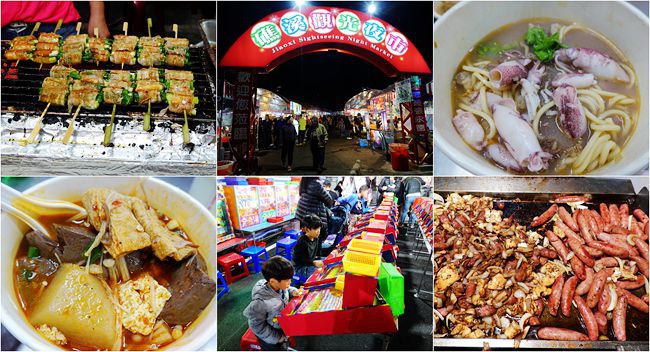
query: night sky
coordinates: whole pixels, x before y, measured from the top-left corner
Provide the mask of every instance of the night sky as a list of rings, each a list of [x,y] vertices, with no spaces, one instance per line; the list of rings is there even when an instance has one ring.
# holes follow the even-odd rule
[[[370,63],[356,57],[336,52],[314,53],[297,57],[280,65],[270,73],[258,75],[258,86],[271,90],[299,103],[311,105],[333,111],[342,111],[347,100],[365,88],[384,89],[397,79],[385,76],[383,72]],[[375,16],[387,22],[396,28],[414,43],[432,69],[433,23],[433,11],[431,2],[378,1]],[[222,1],[217,3],[217,53],[219,61],[231,45],[251,26],[270,13],[293,7],[294,1],[272,1],[266,2],[244,1],[238,2]],[[370,2],[342,1],[309,1],[307,5],[349,8],[364,12]],[[223,75],[223,70],[219,70],[219,76]]]

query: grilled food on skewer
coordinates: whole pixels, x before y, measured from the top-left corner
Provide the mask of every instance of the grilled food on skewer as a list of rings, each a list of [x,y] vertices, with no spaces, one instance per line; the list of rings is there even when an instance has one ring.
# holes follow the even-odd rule
[[[36,44],[38,41],[34,35],[30,35],[28,36],[23,36],[17,37],[12,40],[10,45],[10,49],[5,51],[5,58],[12,61],[16,61],[18,60],[25,61],[31,59],[36,48]]]
[[[41,33],[38,38],[38,42],[36,46],[32,60],[35,62],[43,64],[55,63],[57,61],[60,54],[60,48],[61,36],[55,33]]]
[[[72,35],[66,38],[61,49],[62,53],[60,63],[63,64],[72,65],[79,64],[83,61],[87,61],[89,58],[89,51],[87,50],[88,38],[88,34],[82,34],[78,35]]]
[[[68,98],[68,107],[79,106],[89,110],[94,110],[98,108],[103,99],[100,85],[95,84],[81,80],[75,80],[71,88],[70,94]],[[83,71],[82,76],[83,78]]]
[[[103,94],[104,102],[108,104],[125,105],[129,105],[133,100],[133,86],[135,75],[127,71],[113,70],[109,74],[109,78],[106,82],[106,85],[103,90]]]
[[[103,86],[104,84],[105,71],[101,70],[85,70],[80,72],[80,80],[85,83],[88,83],[96,85]]]
[[[138,42],[138,36],[119,35],[115,35],[112,47],[112,52],[110,56],[110,61],[116,64],[135,65],[136,61],[136,49]]]
[[[163,84],[157,79],[159,77],[157,69],[142,69],[138,71],[137,76],[138,78],[135,90],[137,94],[137,100],[140,104],[145,105],[149,103],[158,103],[162,101]]]
[[[167,54],[166,59],[166,63],[168,66],[183,67],[189,64],[189,40],[186,38],[165,38],[165,49]]]
[[[195,115],[196,113],[194,106],[198,99],[194,97],[193,76],[192,72],[188,71],[165,70],[165,77],[166,97],[169,107],[169,111],[176,113],[181,113],[185,112],[190,115]]]
[[[112,40],[95,37],[91,37],[93,38],[89,38],[88,45],[89,50],[91,54],[90,61],[98,62],[108,62],[110,57],[110,53],[112,44]]]
[[[63,79],[67,80],[68,83],[72,83],[72,80],[80,78],[80,74],[76,69],[69,67],[61,65],[54,65],[50,70],[50,77]]]
[[[157,36],[155,37],[141,37],[139,41],[138,50],[137,56],[138,56],[137,62],[143,66],[159,66],[165,63],[165,55],[163,49],[164,41],[161,37]]]
[[[39,101],[49,103],[53,105],[62,106],[66,105],[66,100],[68,96],[68,90],[69,82],[67,78],[46,77],[43,82],[39,95]]]

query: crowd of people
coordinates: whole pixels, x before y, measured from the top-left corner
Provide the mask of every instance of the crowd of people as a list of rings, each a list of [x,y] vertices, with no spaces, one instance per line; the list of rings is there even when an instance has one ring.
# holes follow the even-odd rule
[[[250,329],[256,335],[263,350],[286,350],[287,339],[276,318],[292,298],[304,294],[303,290],[291,286],[296,274],[303,280],[310,276],[316,269],[324,265],[323,260],[334,248],[356,221],[357,217],[379,205],[385,193],[393,193],[398,200],[398,204],[404,204],[400,209],[400,228],[413,227],[416,219],[410,212],[412,203],[417,197],[428,196],[431,189],[431,177],[426,181],[420,177],[330,177],[326,178],[314,177],[303,177],[300,182],[299,189],[300,196],[296,216],[301,223],[302,233],[294,247],[291,261],[279,256],[274,256],[265,262],[262,269],[263,279],[257,282],[252,291],[252,301],[243,313],[248,320]],[[332,242],[327,237],[335,237]]]
[[[319,117],[303,113],[299,115],[288,115],[284,117],[276,117],[272,115],[267,115],[260,119],[258,126],[258,146],[260,150],[281,149],[281,166],[291,172],[293,168],[294,147],[308,145],[312,154],[312,168],[319,173],[324,170],[326,148],[331,135],[349,139],[367,139],[367,129],[360,113],[355,116],[348,116],[336,114]]]

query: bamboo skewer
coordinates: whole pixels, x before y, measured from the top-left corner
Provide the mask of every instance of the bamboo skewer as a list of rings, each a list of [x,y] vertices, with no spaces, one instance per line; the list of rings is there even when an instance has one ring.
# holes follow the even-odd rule
[[[49,102],[40,116],[37,120],[35,125],[30,135],[27,140],[27,143],[30,144],[34,142],[40,131],[42,126],[42,119],[43,119],[51,104]]]
[[[81,105],[79,105],[75,113],[72,118],[69,122],[69,125],[64,136],[62,140],[63,144],[69,144],[72,134],[74,130],[74,124],[75,120],[79,113],[81,108]]]
[[[177,24],[173,24],[172,29],[173,30],[175,34],[174,37],[177,38],[178,34],[178,26]]]
[[[78,22],[76,26],[76,35],[79,35],[82,25],[82,22]]]
[[[147,18],[147,22],[148,36],[151,37],[151,30],[152,24],[152,20],[151,18]]]
[[[99,34],[98,27],[94,27],[93,32],[95,37],[98,38],[99,38]],[[96,57],[96,64],[99,68],[99,61]]]
[[[128,22],[124,22],[123,27],[124,35],[127,36],[128,34]],[[123,71],[124,65],[124,63],[121,64],[121,68]]]
[[[182,128],[183,140],[184,144],[189,144],[190,142],[190,134],[189,127],[188,123],[186,110],[183,110],[184,116],[184,124]]]
[[[116,111],[116,104],[113,104],[111,119],[109,124],[106,128],[104,138],[104,146],[108,146],[112,137],[112,132],[114,124],[114,119]]]
[[[37,22],[34,26],[31,32],[30,31],[30,36],[34,34],[40,27],[41,22]],[[20,59],[18,59],[15,63],[14,67],[17,67],[20,61]]]

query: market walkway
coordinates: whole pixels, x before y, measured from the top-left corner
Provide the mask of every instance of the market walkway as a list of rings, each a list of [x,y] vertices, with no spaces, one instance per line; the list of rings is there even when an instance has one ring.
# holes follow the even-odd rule
[[[411,170],[407,172],[399,172],[393,170],[389,161],[387,161],[383,151],[374,151],[369,147],[359,147],[357,139],[334,138],[330,141],[326,149],[325,164],[326,169],[321,175],[349,175],[356,161],[360,159],[360,168],[359,175],[432,175],[433,171],[431,165],[419,167],[411,164]],[[257,152],[260,168],[259,175],[314,175],[318,174],[312,167],[312,155],[308,145],[295,146],[293,171],[289,173],[281,165],[281,149],[262,150]]]

